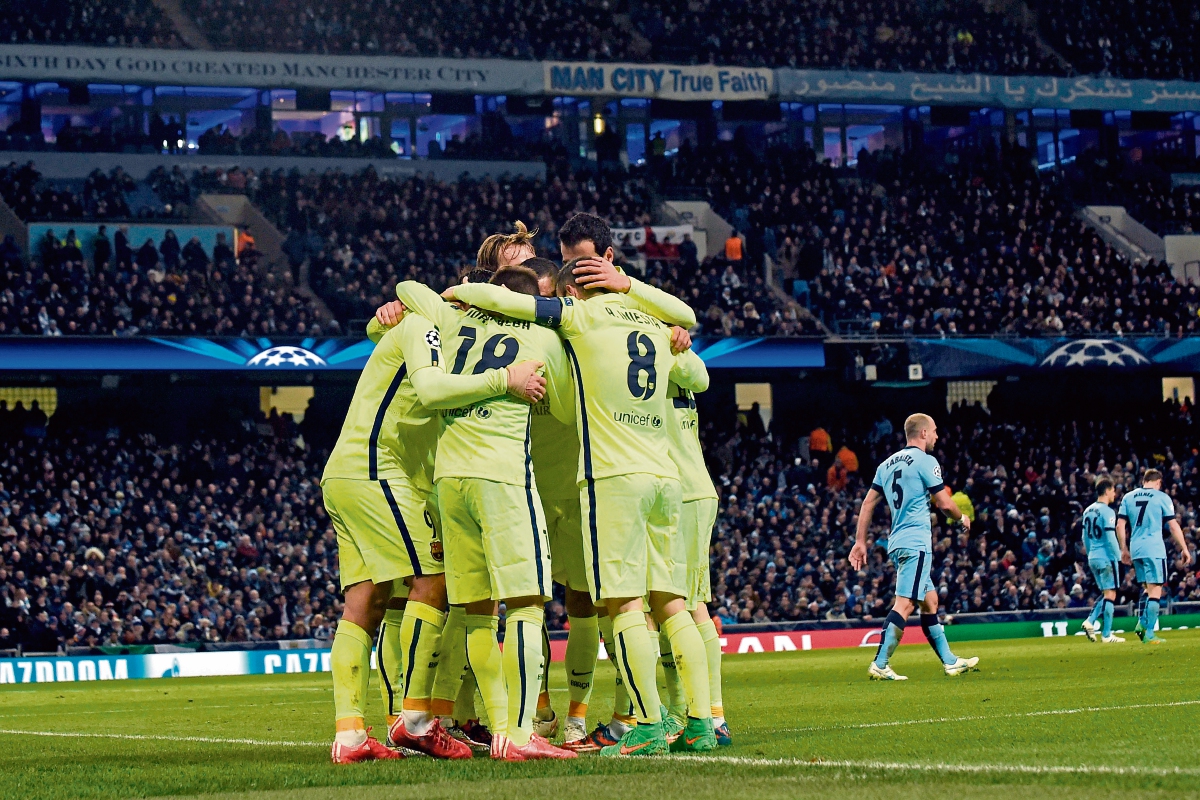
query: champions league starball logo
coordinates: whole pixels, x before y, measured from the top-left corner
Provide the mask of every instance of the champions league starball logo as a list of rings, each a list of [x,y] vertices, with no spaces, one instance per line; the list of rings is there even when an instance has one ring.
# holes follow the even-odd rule
[[[326,361],[311,351],[301,347],[288,345],[277,345],[264,350],[251,358],[246,362],[247,366],[289,368],[303,368],[326,365]]]
[[[1131,347],[1121,342],[1111,340],[1085,339],[1067,343],[1055,349],[1041,361],[1041,366],[1060,367],[1086,366],[1125,367],[1137,366],[1150,363],[1148,358]]]

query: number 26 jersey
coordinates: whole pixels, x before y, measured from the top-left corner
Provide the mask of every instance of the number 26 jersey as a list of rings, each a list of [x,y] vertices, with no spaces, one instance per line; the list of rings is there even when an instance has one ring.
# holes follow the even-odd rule
[[[939,492],[944,486],[940,467],[936,459],[915,446],[908,446],[885,459],[877,469],[872,488],[882,495],[891,512],[892,522],[888,543],[889,553],[897,549],[908,549],[928,551],[932,549],[931,511],[930,496]]]

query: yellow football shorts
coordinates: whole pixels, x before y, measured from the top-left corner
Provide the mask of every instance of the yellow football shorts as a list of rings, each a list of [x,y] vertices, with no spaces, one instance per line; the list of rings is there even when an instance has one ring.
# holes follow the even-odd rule
[[[515,485],[476,478],[442,478],[437,482],[438,510],[446,548],[447,597],[451,604],[460,605],[490,599],[496,600],[530,596],[552,597],[550,551],[541,502],[534,484]]]
[[[330,478],[322,483],[324,503],[337,534],[339,569],[343,588],[368,580],[376,584],[417,576],[440,574],[444,571],[442,545],[432,525],[425,493],[414,490],[406,481],[393,479],[376,481]]]
[[[687,565],[683,539],[676,534],[682,508],[680,481],[642,473],[592,480],[581,488],[585,566],[590,593],[594,601],[612,598],[634,598],[646,596],[649,591],[663,592],[685,597],[687,593]]]
[[[576,495],[569,498],[543,500],[543,508],[546,520],[550,546],[550,557],[554,582],[580,592],[589,592],[585,563],[581,517],[580,497]]]
[[[712,535],[718,512],[718,501],[712,497],[683,502],[679,525],[679,535],[684,544],[687,567],[687,593],[685,597],[688,611],[694,611],[701,605],[711,601],[710,561],[709,556]]]

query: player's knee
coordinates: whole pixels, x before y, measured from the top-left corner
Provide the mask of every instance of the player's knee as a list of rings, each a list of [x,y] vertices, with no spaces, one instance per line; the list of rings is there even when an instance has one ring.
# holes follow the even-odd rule
[[[569,616],[576,617],[590,617],[596,615],[596,609],[592,602],[590,595],[586,592],[581,592],[567,587],[565,590],[564,604]]]
[[[446,583],[444,574],[414,577],[409,594],[409,599],[444,611],[447,607]]]

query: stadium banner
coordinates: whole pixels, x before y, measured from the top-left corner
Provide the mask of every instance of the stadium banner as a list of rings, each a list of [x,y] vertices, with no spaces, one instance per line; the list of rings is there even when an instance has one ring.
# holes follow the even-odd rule
[[[56,656],[0,658],[0,685],[11,684],[129,680],[133,679],[317,673],[330,671],[330,650],[326,648],[199,652],[158,653],[135,655]],[[749,633],[724,633],[719,639],[725,654],[748,654],[794,652],[836,648],[877,648],[882,634],[881,627],[858,627],[836,629],[788,631],[761,630]],[[1082,635],[1081,619],[1059,621],[946,625],[947,640],[957,642],[1026,638],[1051,638]],[[1160,617],[1158,631],[1183,630],[1200,626],[1200,614],[1180,614]],[[918,626],[906,628],[901,644],[926,645],[926,641]],[[565,660],[566,638],[551,639],[551,660],[558,662]],[[1135,617],[1114,618],[1114,631],[1119,634],[1134,630]],[[599,658],[609,658],[601,643]],[[374,653],[370,665],[375,668]]]
[[[948,105],[1019,109],[1048,108],[1107,110],[1138,110],[1176,112],[1200,109],[1200,83],[1177,81],[1121,80],[1082,77],[1077,78],[870,72],[843,72],[784,68],[776,70],[778,97],[784,101],[856,102],[913,105]]]
[[[631,228],[612,228],[612,238],[620,245],[629,245],[640,250],[647,244],[648,234],[653,233],[658,243],[663,244],[678,244],[683,241],[683,235],[694,235],[695,231],[694,226],[690,224],[683,224],[670,226],[658,225]]]
[[[375,346],[369,340],[356,338],[248,339],[229,337],[189,337],[167,338],[131,336],[127,337],[0,337],[0,372],[178,372],[198,371],[291,372],[320,373],[361,371]],[[821,340],[786,338],[731,338],[697,337],[692,346],[710,368],[738,368],[797,369],[820,368],[825,365],[824,345]]]
[[[342,56],[86,47],[25,44],[4,44],[0,46],[0,78],[11,80],[52,81],[62,80],[98,83],[187,85],[277,88],[317,88],[383,91],[540,94],[544,85],[540,63],[489,59],[414,58],[383,56]]]
[[[707,65],[688,66],[616,63],[542,62],[545,94],[625,96],[674,100],[729,101],[766,99],[774,94],[775,85],[774,71],[770,69],[726,67]]]
[[[1154,337],[1106,338],[1056,338],[1006,339],[993,338],[913,339],[908,342],[910,361],[921,364],[925,378],[951,378],[1058,369],[1099,369],[1120,370],[1166,368],[1195,372],[1200,371],[1200,337],[1178,338]]]

